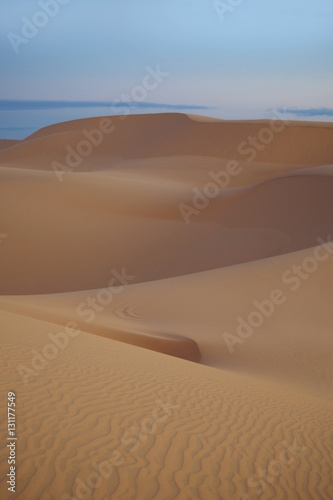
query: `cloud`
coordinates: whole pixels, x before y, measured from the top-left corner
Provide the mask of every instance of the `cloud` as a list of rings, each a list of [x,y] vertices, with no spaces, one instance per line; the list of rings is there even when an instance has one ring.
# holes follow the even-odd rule
[[[290,108],[281,108],[277,110],[282,113],[284,113],[293,114],[302,117],[323,116],[333,116],[333,109],[329,108],[310,108],[306,109]]]
[[[119,102],[107,101],[44,101],[22,100],[17,101],[13,100],[0,100],[0,111],[17,110],[41,110],[54,109],[77,108],[99,108],[111,107],[115,108],[132,107],[145,109],[150,108],[154,109],[161,108],[177,110],[181,109],[196,110],[212,109],[208,106],[196,105],[174,104],[128,101]]]

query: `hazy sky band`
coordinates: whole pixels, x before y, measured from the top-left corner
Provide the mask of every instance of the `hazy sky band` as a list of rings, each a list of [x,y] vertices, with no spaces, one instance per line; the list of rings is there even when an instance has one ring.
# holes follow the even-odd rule
[[[40,101],[34,100],[30,101],[18,100],[20,101],[10,100],[0,100],[0,111],[31,110],[63,109],[101,108],[125,108],[130,107],[146,109],[159,109],[164,108],[172,111],[185,110],[206,110],[217,109],[207,106],[174,104],[145,102],[132,102],[134,101],[122,102],[92,101]],[[278,112],[292,114],[305,117],[318,116],[333,116],[333,109],[327,108],[311,108],[307,109],[289,108],[277,108]]]
[[[211,107],[194,105],[182,105],[162,103],[125,101],[126,102],[88,101],[41,101],[33,100],[29,101],[19,100],[18,101],[12,100],[0,100],[0,110],[19,110],[48,109],[71,108],[93,108],[102,107],[100,108],[108,107],[121,108],[126,107],[159,108],[164,107],[171,110],[184,109],[195,109],[200,110],[209,109]]]

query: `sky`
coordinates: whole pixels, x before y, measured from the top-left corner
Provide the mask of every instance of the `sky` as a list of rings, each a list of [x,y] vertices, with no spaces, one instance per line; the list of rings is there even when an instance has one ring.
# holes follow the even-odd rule
[[[175,106],[194,105],[208,108],[204,114],[215,115],[218,108],[220,118],[257,116],[272,109],[283,108],[297,110],[305,116],[314,116],[317,109],[319,114],[328,117],[333,107],[333,0],[71,0],[13,0],[1,3],[0,30],[1,41],[0,60],[0,100],[97,101],[107,102],[138,97],[148,103],[161,103]],[[163,76],[154,81],[148,75],[152,70]],[[145,81],[149,89],[141,90]]]

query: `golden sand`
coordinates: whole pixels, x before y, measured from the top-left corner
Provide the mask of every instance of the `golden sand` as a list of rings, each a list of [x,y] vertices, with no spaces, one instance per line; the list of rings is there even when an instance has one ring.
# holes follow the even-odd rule
[[[46,127],[23,141],[0,141],[1,210],[0,237],[0,311],[2,328],[1,427],[5,442],[7,435],[7,391],[16,393],[17,429],[17,475],[15,495],[7,491],[8,448],[1,447],[1,498],[44,500],[120,499],[167,500],[333,499],[332,473],[333,284],[333,196],[333,124],[301,122],[233,121],[213,120],[178,114],[82,119]],[[248,137],[258,138],[258,148],[249,145]]]

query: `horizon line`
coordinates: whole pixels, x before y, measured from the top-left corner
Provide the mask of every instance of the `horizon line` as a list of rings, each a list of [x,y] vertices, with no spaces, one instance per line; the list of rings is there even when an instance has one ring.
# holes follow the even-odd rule
[[[99,101],[55,100],[26,100],[0,99],[0,110],[8,110],[19,109],[23,110],[34,109],[40,107],[45,109],[66,108],[75,108],[84,107],[88,108],[95,107],[110,107],[119,108],[126,107],[149,108],[185,109],[199,109],[203,110],[208,109],[215,109],[215,107],[202,105],[176,104],[132,101]]]

